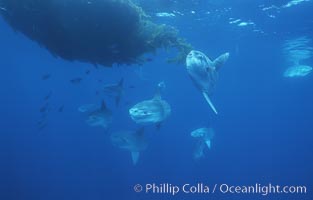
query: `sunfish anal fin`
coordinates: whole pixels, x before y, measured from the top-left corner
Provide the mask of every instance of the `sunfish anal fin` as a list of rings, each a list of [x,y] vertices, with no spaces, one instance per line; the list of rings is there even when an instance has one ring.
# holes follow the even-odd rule
[[[136,165],[139,159],[139,157],[140,153],[138,152],[136,152],[132,151],[131,153],[133,164]]]
[[[157,100],[161,100],[161,95],[159,89],[160,88],[158,88],[153,98],[153,99]]]
[[[210,106],[212,110],[213,110],[215,114],[218,114],[216,109],[210,99],[207,93],[206,92],[202,92],[202,93],[205,98],[207,102]]]

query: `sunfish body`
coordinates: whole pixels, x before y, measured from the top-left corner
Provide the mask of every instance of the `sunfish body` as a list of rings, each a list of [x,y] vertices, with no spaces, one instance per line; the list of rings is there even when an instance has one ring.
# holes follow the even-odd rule
[[[103,100],[100,108],[92,104],[80,106],[78,110],[81,112],[89,114],[88,115],[86,122],[88,125],[93,127],[96,126],[101,126],[106,129],[108,128],[112,121],[112,113],[106,106],[104,101]]]
[[[171,113],[171,108],[169,104],[161,98],[160,94],[158,91],[157,94],[152,99],[143,101],[138,103],[131,108],[129,109],[129,113],[132,120],[139,124],[156,124],[158,125],[168,117]]]
[[[113,145],[126,150],[130,151],[131,153],[133,164],[136,165],[139,159],[140,152],[145,150],[146,149],[148,144],[146,138],[144,134],[144,129],[142,128],[138,130],[134,132],[135,131],[124,131],[113,133],[111,136],[111,141]]]
[[[195,138],[197,138],[205,143],[210,150],[211,148],[211,141],[213,138],[215,134],[213,129],[211,128],[201,128],[197,129],[191,132],[191,136]]]
[[[284,73],[284,77],[302,77],[307,75],[312,72],[312,68],[311,66],[303,65],[295,65],[297,66],[289,67]]]
[[[119,105],[120,100],[123,93],[123,86],[124,80],[123,78],[116,84],[109,84],[104,86],[103,89],[104,93],[109,96],[113,96],[115,99],[116,106],[117,105]]]
[[[194,159],[198,160],[199,159],[203,157],[204,157],[204,150],[206,146],[204,142],[202,140],[198,140],[200,141],[197,141],[195,149],[193,153],[193,155]]]
[[[210,60],[206,55],[199,51],[192,50],[187,56],[186,59],[186,64],[187,70],[190,76],[197,88],[201,91],[207,102],[210,106],[216,115],[217,111],[210,99],[210,95],[211,95],[215,87],[218,77],[218,71],[222,65],[226,62],[229,56],[229,53],[225,53],[220,56],[213,61]]]
[[[91,113],[91,112],[96,110],[98,109],[98,105],[92,104],[84,104],[86,105],[81,105],[78,109],[79,112],[84,113]]]
[[[205,148],[206,147],[210,149],[211,149],[211,142],[215,134],[213,129],[211,128],[200,128],[191,132],[191,136],[197,139],[198,139],[194,153],[194,155],[193,153],[195,159],[198,159],[204,156],[204,152]]]

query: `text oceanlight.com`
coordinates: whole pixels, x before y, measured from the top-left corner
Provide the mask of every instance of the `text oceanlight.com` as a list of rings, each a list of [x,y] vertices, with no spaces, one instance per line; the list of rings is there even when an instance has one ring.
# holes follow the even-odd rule
[[[138,193],[140,192],[148,194],[164,194],[175,195],[180,193],[189,194],[212,194],[216,193],[229,194],[257,194],[265,196],[271,194],[307,194],[307,186],[287,186],[275,185],[270,183],[266,185],[257,183],[253,185],[239,185],[219,184],[209,185],[202,183],[191,184],[187,183],[186,184],[178,185],[167,183],[158,184],[154,183],[147,183],[149,184],[142,185],[138,184],[134,186],[134,191]]]

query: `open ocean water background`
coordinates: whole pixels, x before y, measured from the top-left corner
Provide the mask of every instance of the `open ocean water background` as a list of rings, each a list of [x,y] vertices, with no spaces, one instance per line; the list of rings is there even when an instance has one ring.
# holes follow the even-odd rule
[[[82,199],[86,200],[119,199],[276,199],[312,199],[313,155],[312,147],[313,143],[313,78],[311,73],[305,77],[289,78],[283,77],[283,73],[290,66],[282,50],[285,41],[301,37],[313,38],[313,1],[304,1],[289,7],[283,7],[288,1],[280,1],[224,1],[213,8],[204,1],[190,7],[172,7],[146,8],[156,22],[169,24],[178,28],[181,34],[197,49],[205,53],[212,59],[225,52],[230,52],[230,58],[221,69],[218,83],[212,99],[219,112],[216,117],[200,93],[196,89],[189,78],[184,65],[177,65],[165,63],[169,53],[160,50],[156,55],[144,55],[153,60],[141,67],[129,66],[96,69],[88,63],[70,62],[55,58],[47,51],[21,34],[14,31],[0,18],[0,92],[0,200],[29,200]],[[145,131],[149,138],[149,145],[146,151],[142,152],[138,164],[133,166],[129,152],[114,147],[110,142],[109,134],[101,128],[89,127],[85,122],[85,116],[76,110],[81,105],[91,103],[99,104],[102,99],[106,101],[114,116],[113,123],[109,131],[132,130],[139,128],[129,117],[128,109],[136,103],[154,96],[156,86],[162,80],[167,85],[161,96],[172,106],[172,114],[162,125],[158,132],[154,126],[145,127]],[[203,183],[211,186],[215,184],[244,185],[266,184],[291,185],[307,185],[307,194],[272,194],[265,196],[258,194],[227,195],[219,193],[213,194],[153,194],[137,193],[132,190],[134,185],[148,183],[180,185]],[[203,126],[211,126],[216,134],[212,142],[212,150],[205,150],[205,157],[199,160],[192,159],[196,142],[190,135],[190,131]],[[126,88],[119,107],[115,107],[114,100],[102,94],[95,94],[104,84],[117,82],[124,76]],[[40,118],[40,109],[45,103],[44,97],[51,92],[49,103],[51,109],[47,116],[47,126],[42,130],[38,130],[37,123]],[[154,17],[157,12],[172,12],[173,9],[182,12],[174,17]],[[255,23],[245,26],[229,23],[237,19]],[[83,78],[80,84],[71,84],[69,80],[78,77]],[[51,78],[45,81],[41,80],[42,74],[51,74]],[[312,58],[305,60],[306,65],[313,66]],[[58,108],[64,104],[64,112],[57,112]],[[274,5],[280,8],[263,9]],[[86,76],[85,71],[90,69],[90,74]]]

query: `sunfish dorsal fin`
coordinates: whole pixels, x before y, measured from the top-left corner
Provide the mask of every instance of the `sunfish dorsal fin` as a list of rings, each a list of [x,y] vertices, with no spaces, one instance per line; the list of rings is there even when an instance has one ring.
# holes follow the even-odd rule
[[[160,100],[161,100],[160,88],[157,88],[156,92],[153,98],[153,99]]]
[[[216,70],[219,70],[222,65],[227,61],[229,57],[229,53],[227,53],[229,52],[225,53],[221,55],[213,61],[213,64]]]
[[[202,93],[205,98],[207,102],[210,106],[212,110],[213,110],[215,114],[218,114],[216,109],[210,99],[207,93],[206,92],[202,92]]]
[[[139,159],[140,153],[138,152],[133,151],[131,152],[132,160],[133,164],[136,165]]]
[[[123,88],[124,78],[121,78],[121,79],[118,83],[117,85],[118,93],[116,97],[115,98],[115,102],[116,106],[118,106],[120,102],[121,97],[123,92]]]
[[[107,109],[106,104],[104,100],[102,100],[101,105],[101,110],[106,110]]]
[[[211,140],[206,140],[205,142],[208,148],[211,149]]]

